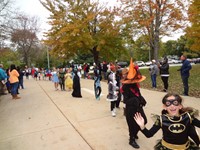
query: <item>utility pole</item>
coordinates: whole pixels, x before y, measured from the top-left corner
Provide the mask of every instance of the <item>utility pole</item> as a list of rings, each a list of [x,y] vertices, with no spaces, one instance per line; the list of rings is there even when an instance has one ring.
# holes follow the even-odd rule
[[[151,51],[149,47],[149,61],[151,61]]]
[[[47,47],[47,59],[48,65],[48,69],[50,69],[49,56],[49,51]]]

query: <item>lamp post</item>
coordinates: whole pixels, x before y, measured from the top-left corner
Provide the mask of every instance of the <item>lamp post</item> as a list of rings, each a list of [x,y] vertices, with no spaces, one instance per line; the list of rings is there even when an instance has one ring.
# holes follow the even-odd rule
[[[48,70],[50,68],[49,57],[49,52],[47,47],[47,58],[48,66]]]
[[[149,61],[151,61],[151,49],[149,47]]]

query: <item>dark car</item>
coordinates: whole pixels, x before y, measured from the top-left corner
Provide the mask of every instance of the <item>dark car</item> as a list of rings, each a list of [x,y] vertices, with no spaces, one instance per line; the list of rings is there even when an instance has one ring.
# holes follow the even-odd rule
[[[124,68],[128,67],[128,63],[126,62],[119,62],[116,64],[122,68]]]

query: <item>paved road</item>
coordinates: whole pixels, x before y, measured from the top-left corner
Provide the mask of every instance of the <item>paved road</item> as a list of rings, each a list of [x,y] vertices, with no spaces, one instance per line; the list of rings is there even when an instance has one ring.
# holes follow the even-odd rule
[[[107,89],[107,83],[102,83],[102,95],[100,101],[95,100],[93,92],[93,80],[81,79],[82,94],[83,98],[74,98],[71,96],[71,92],[61,91],[55,91],[52,82],[48,81],[36,81],[32,79],[28,80],[24,80],[25,89],[19,91],[22,98],[19,100],[11,100],[11,95],[0,96],[0,150],[130,150],[134,149],[128,144],[128,131],[127,126],[123,112],[123,103],[119,104],[121,108],[117,110],[117,117],[112,117],[109,110],[110,106],[110,103],[106,101]],[[154,123],[150,117],[152,113],[160,114],[162,107],[161,100],[165,93],[141,89],[141,92],[148,102],[144,109],[148,118],[148,122],[147,127],[150,127]],[[138,143],[142,150],[148,150],[153,149],[153,146],[161,136],[161,130],[152,138],[148,139],[139,133]],[[200,99],[192,97],[184,97],[185,102],[184,106],[191,106],[200,109]]]

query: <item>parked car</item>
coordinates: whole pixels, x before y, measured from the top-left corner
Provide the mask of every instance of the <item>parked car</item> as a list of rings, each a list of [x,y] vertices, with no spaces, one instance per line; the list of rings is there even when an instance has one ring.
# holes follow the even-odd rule
[[[117,65],[121,67],[119,68],[124,68],[128,67],[128,63],[126,62],[118,62]]]
[[[171,61],[175,64],[181,63],[181,60],[172,59]]]
[[[200,58],[196,58],[194,62],[195,64],[200,63]]]
[[[144,66],[145,66],[145,63],[142,61],[136,61],[136,63],[139,67]]]
[[[150,61],[146,62],[145,63],[146,66],[149,66],[153,63]]]
[[[174,63],[172,59],[168,59],[168,64],[173,64]]]
[[[94,66],[93,65],[89,67],[90,70],[94,70]]]

